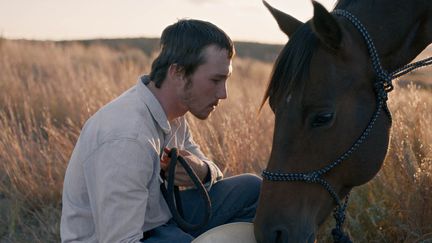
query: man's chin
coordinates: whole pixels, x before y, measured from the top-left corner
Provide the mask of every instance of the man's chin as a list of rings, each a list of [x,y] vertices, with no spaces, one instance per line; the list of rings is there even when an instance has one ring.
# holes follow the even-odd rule
[[[197,113],[191,112],[192,115],[201,120],[205,120],[210,116],[211,112],[209,113]]]

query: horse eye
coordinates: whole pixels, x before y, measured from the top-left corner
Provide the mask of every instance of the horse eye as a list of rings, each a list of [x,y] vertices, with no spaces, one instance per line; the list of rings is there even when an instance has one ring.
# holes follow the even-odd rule
[[[333,113],[319,113],[321,114],[317,114],[313,119],[311,125],[314,128],[321,127],[326,125],[332,121],[333,117]]]

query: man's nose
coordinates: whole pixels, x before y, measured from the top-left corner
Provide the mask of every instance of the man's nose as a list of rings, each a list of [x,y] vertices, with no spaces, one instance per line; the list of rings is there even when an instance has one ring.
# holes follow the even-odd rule
[[[217,91],[216,98],[221,99],[226,99],[227,97],[227,89],[226,82],[224,82],[224,83],[220,85]]]

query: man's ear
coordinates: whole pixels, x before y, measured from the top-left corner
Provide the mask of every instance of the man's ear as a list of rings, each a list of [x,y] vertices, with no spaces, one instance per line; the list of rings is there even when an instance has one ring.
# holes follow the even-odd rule
[[[170,79],[175,80],[184,80],[184,69],[177,64],[171,64],[168,69],[167,74],[168,75]]]

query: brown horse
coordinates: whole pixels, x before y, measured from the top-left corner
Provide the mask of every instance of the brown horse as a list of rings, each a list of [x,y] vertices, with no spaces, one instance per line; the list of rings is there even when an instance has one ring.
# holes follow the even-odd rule
[[[352,188],[368,182],[377,174],[387,153],[391,123],[391,116],[386,104],[387,94],[392,89],[391,80],[400,74],[388,73],[410,62],[432,42],[432,0],[340,0],[331,14],[321,5],[313,1],[314,15],[310,21],[303,23],[265,3],[281,29],[290,39],[276,61],[266,96],[275,115],[273,146],[267,168],[263,173],[264,180],[254,227],[257,242],[314,242],[318,228],[334,209],[337,224],[333,233],[335,242],[349,241],[342,229],[347,196]]]

